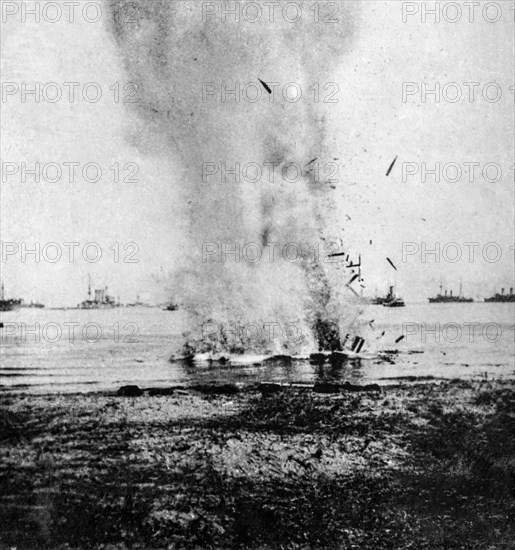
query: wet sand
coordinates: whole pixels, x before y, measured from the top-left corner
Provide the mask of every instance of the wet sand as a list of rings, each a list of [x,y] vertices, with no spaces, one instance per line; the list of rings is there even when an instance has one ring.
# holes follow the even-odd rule
[[[233,394],[230,385],[219,394],[177,389],[166,395],[118,396],[114,394],[37,395],[2,395],[1,400],[0,482],[2,488],[0,512],[0,548],[241,548],[429,549],[466,549],[489,550],[514,548],[515,532],[515,395],[513,381],[454,381],[402,384],[365,392],[315,393],[309,389],[288,388],[278,392],[263,392],[253,385]]]

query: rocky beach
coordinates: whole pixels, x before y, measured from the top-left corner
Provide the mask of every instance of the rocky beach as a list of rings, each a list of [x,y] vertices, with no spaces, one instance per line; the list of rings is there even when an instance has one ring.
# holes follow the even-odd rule
[[[3,488],[0,511],[0,547],[23,549],[129,549],[229,548],[290,549],[327,548],[371,550],[441,549],[498,550],[515,548],[515,393],[512,381],[486,379],[470,381],[410,379],[387,387],[320,384],[314,386],[236,385],[160,388],[139,391],[133,387],[119,392],[59,395],[3,394],[1,400],[0,484]]]

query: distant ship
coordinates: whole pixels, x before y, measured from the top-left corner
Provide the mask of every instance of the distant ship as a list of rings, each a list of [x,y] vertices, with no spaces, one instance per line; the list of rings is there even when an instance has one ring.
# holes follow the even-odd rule
[[[386,296],[379,296],[376,287],[375,293],[375,297],[362,297],[363,301],[367,304],[376,305],[383,305],[387,298]]]
[[[0,303],[0,311],[11,311],[20,308],[22,301],[21,299],[5,299],[4,286],[2,282],[1,286]]]
[[[443,295],[442,292],[442,284],[440,284],[440,293],[436,297],[432,297],[428,298],[429,303],[470,303],[474,301],[473,298],[466,298],[462,296],[462,284],[460,281],[460,290],[458,296],[453,296],[452,290],[448,293],[447,289]]]
[[[169,303],[164,309],[164,310],[169,311],[174,311],[178,310],[178,305],[174,303]]]
[[[78,309],[109,309],[114,308],[120,306],[110,295],[109,297],[107,286],[103,289],[94,289],[94,296],[92,299],[91,284],[91,280],[88,276],[88,299],[77,305]]]
[[[129,303],[126,304],[126,307],[139,307],[150,308],[157,307],[146,301],[141,301],[139,295],[137,295],[136,300],[135,302]]]
[[[397,297],[395,291],[394,286],[390,286],[389,291],[382,304],[385,307],[405,307],[405,303],[403,299],[399,297]]]
[[[140,299],[139,295],[138,295],[135,302],[129,303],[126,304],[126,307],[140,307],[145,306],[147,305],[140,301]]]
[[[513,286],[510,290],[509,294],[505,294],[505,289],[503,288],[502,287],[501,294],[497,293],[492,297],[488,298],[485,298],[484,302],[515,302],[515,295],[513,292]]]
[[[45,307],[45,305],[38,302],[32,301],[28,303],[25,303],[22,299],[20,307],[23,308],[35,308],[40,309]]]

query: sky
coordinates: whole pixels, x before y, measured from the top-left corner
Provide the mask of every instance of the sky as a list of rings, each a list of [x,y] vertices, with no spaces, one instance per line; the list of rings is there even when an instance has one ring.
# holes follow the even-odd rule
[[[337,102],[326,106],[329,149],[338,166],[334,194],[342,213],[342,231],[334,236],[354,256],[361,255],[367,295],[384,292],[388,283],[395,284],[407,300],[418,301],[436,293],[441,280],[456,293],[461,279],[466,295],[487,296],[503,287],[514,286],[514,34],[514,15],[503,1],[500,21],[489,22],[477,12],[472,23],[466,14],[458,22],[423,20],[420,3],[403,3],[418,13],[407,15],[401,1],[364,1],[351,51],[325,79],[338,84]],[[154,150],[143,151],[134,140],[142,121],[123,99],[130,98],[129,78],[105,17],[91,24],[78,17],[75,22],[21,21],[21,14],[9,16],[2,12],[2,84],[22,87],[22,83],[77,82],[77,101],[34,102],[29,95],[24,103],[18,92],[2,96],[2,174],[1,203],[2,277],[7,295],[40,300],[49,305],[74,305],[86,297],[88,273],[96,287],[108,286],[112,294],[130,302],[138,296],[153,301],[164,301],[175,296],[168,277],[188,251],[183,237],[178,196],[174,182],[182,168],[160,149],[169,145],[157,142]],[[55,173],[50,165],[38,184],[29,173],[22,182],[22,164],[33,170],[37,164],[57,163],[65,175],[57,182],[50,181]],[[85,83],[98,83],[87,91],[94,95],[100,86],[103,98],[94,103],[80,99]],[[419,92],[425,83],[433,89],[437,81],[447,91],[436,98]],[[424,162],[428,171],[448,165],[439,182],[429,172],[422,176]],[[76,163],[75,182],[68,181],[66,163]],[[487,93],[503,93],[497,101],[485,101],[483,93],[488,83]],[[477,82],[475,99],[470,102],[467,82]],[[464,94],[462,100],[451,102],[457,89]],[[422,253],[440,246],[440,255]],[[475,164],[475,177],[469,176],[470,162]],[[454,181],[456,170],[462,170],[461,181]],[[386,172],[394,159],[398,159],[387,177]],[[398,270],[394,270],[385,258],[390,258]],[[37,254],[22,254],[24,247]],[[102,172],[97,182],[95,167]]]

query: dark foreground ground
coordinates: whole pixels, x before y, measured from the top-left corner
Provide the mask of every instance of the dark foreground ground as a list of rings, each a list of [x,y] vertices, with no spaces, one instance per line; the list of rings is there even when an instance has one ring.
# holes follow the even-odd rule
[[[236,394],[215,395],[181,391],[166,395],[119,397],[114,395],[8,396],[1,397],[0,486],[0,548],[32,548],[203,548],[324,548],[382,550],[466,549],[491,550],[515,548],[515,395],[513,385],[506,382],[467,382],[453,381],[384,388],[380,392],[321,394],[299,389],[264,395],[252,388]]]

